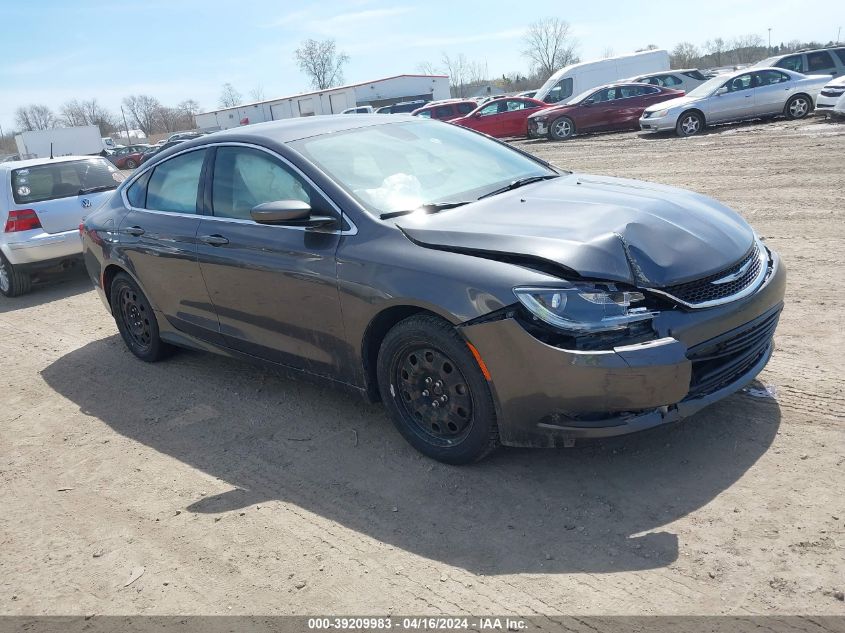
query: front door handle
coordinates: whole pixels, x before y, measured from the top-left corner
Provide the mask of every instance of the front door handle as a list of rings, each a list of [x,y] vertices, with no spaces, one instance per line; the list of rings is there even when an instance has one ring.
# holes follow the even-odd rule
[[[145,230],[138,226],[134,226],[124,229],[124,233],[134,236],[140,236],[144,234]]]
[[[199,239],[203,242],[212,246],[220,246],[225,245],[229,243],[229,239],[217,234],[212,235],[208,235],[202,236]]]

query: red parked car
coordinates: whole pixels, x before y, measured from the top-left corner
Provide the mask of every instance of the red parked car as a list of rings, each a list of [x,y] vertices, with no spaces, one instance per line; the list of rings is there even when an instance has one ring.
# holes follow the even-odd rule
[[[534,138],[546,135],[551,140],[564,140],[578,133],[634,129],[639,130],[639,120],[645,108],[656,103],[685,95],[684,91],[640,83],[617,83],[594,88],[583,93],[564,104],[531,114],[528,119],[528,136]]]
[[[470,113],[478,107],[478,103],[470,100],[455,100],[444,102],[430,104],[413,111],[411,115],[420,117],[448,121],[465,116]]]
[[[134,169],[141,164],[141,157],[144,152],[148,150],[151,146],[147,144],[139,144],[118,148],[108,158],[114,165],[120,169]]]
[[[482,132],[494,137],[508,137],[525,136],[527,132],[527,120],[530,115],[544,108],[548,108],[549,104],[532,98],[520,97],[504,97],[488,101],[467,115],[450,122]]]

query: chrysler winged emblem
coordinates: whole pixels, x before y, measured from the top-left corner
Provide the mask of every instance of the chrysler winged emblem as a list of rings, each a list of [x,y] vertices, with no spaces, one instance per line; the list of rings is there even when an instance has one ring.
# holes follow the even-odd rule
[[[740,278],[745,274],[752,264],[754,260],[750,259],[735,272],[727,275],[719,279],[712,281],[711,284],[716,285],[720,285],[732,282]]]

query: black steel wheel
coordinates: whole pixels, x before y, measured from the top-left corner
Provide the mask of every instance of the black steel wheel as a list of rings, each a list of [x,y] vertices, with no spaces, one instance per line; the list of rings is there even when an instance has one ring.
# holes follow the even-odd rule
[[[402,321],[389,331],[381,346],[377,365],[380,393],[398,430],[417,450],[437,460],[454,464],[462,464],[480,460],[498,446],[498,429],[490,387],[465,341],[450,324],[432,315],[418,315]]]
[[[126,273],[120,273],[114,278],[111,288],[111,305],[114,318],[124,342],[134,355],[147,362],[154,362],[164,357],[170,350],[169,346],[160,339],[158,326],[154,312],[147,298],[135,282]]]

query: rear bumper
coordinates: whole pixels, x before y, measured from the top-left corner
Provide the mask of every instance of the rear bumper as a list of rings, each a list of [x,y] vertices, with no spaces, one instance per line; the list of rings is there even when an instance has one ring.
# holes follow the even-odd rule
[[[513,446],[560,446],[581,438],[610,437],[647,429],[686,417],[749,384],[763,368],[773,352],[772,337],[782,305],[785,286],[785,270],[773,254],[773,269],[766,283],[751,297],[712,309],[673,313],[657,331],[666,330],[662,338],[643,344],[619,347],[604,351],[572,351],[550,346],[534,338],[513,318],[463,327],[467,339],[477,348],[488,369],[498,409],[501,443]],[[702,359],[733,345],[737,350],[716,363]]]
[[[82,244],[78,230],[73,230],[59,233],[33,232],[11,238],[17,241],[9,241],[0,245],[4,255],[11,264],[18,265],[37,264],[51,260],[58,260],[80,256],[82,252]]]

